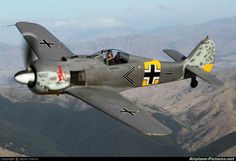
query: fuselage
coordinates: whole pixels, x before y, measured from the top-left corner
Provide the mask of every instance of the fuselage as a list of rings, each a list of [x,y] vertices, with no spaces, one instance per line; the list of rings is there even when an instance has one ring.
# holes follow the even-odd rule
[[[122,61],[122,63],[117,63],[109,64],[104,56],[99,55],[93,56],[81,56],[70,58],[66,58],[62,61],[54,60],[47,61],[43,60],[37,60],[31,64],[31,66],[36,76],[35,82],[27,86],[35,93],[40,94],[59,94],[64,92],[62,91],[69,87],[74,86],[88,87],[93,86],[101,86],[115,88],[122,90],[131,88],[142,87],[164,83],[178,80],[183,79],[184,72],[182,63],[160,61],[142,57],[131,55],[130,54],[125,56],[128,61]]]

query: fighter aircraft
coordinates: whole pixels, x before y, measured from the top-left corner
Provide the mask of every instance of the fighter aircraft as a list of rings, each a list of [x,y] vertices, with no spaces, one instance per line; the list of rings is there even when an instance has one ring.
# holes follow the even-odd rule
[[[161,136],[170,134],[171,130],[156,119],[153,118],[151,114],[140,108],[119,94],[119,92],[132,88],[143,87],[164,83],[186,79],[191,79],[190,87],[194,88],[198,86],[197,76],[209,83],[216,85],[222,85],[222,82],[210,73],[214,65],[215,45],[213,41],[208,36],[195,47],[188,57],[186,57],[177,51],[169,49],[163,50],[166,54],[172,58],[175,62],[168,62],[146,58],[129,54],[120,50],[112,49],[105,49],[91,55],[76,55],[69,50],[66,46],[41,25],[27,22],[18,22],[15,25],[21,33],[28,44],[28,47],[25,53],[25,61],[26,69],[15,74],[15,80],[20,83],[28,86],[29,89],[36,94],[43,95],[49,95],[69,94],[89,104],[118,120],[146,135],[156,135]],[[32,59],[33,54],[37,56],[37,61]]]

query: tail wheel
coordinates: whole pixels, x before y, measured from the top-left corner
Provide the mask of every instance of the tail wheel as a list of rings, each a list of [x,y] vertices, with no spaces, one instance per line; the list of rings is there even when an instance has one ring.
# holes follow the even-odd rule
[[[192,77],[190,85],[192,88],[196,88],[198,85],[198,80],[197,82],[196,78],[197,77],[193,78]]]

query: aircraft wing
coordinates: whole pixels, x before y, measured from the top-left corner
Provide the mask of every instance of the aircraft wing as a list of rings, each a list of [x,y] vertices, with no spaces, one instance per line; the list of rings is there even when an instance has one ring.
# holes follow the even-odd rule
[[[73,56],[74,54],[61,42],[46,29],[42,26],[34,23],[24,22],[18,22],[17,21],[16,26],[23,36],[27,42],[39,59],[60,59],[64,56],[65,57]]]
[[[167,135],[171,133],[171,130],[155,119],[149,114],[146,112],[142,110],[115,91],[109,89],[90,87],[72,87],[67,89],[66,88],[65,93],[66,93],[75,97],[76,97],[85,102],[108,114],[114,118],[139,131],[147,135]]]

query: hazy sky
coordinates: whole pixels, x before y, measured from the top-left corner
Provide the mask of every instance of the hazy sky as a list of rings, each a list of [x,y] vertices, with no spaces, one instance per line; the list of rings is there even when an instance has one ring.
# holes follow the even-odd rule
[[[197,24],[220,18],[227,17],[236,16],[236,0],[115,0],[41,0],[2,0],[0,3],[0,22],[8,21],[13,23],[16,21],[32,21],[36,22],[45,20],[54,22],[53,24],[57,26],[64,26],[73,25],[86,28],[87,27],[127,27],[139,29],[147,29],[162,26],[180,24]]]

